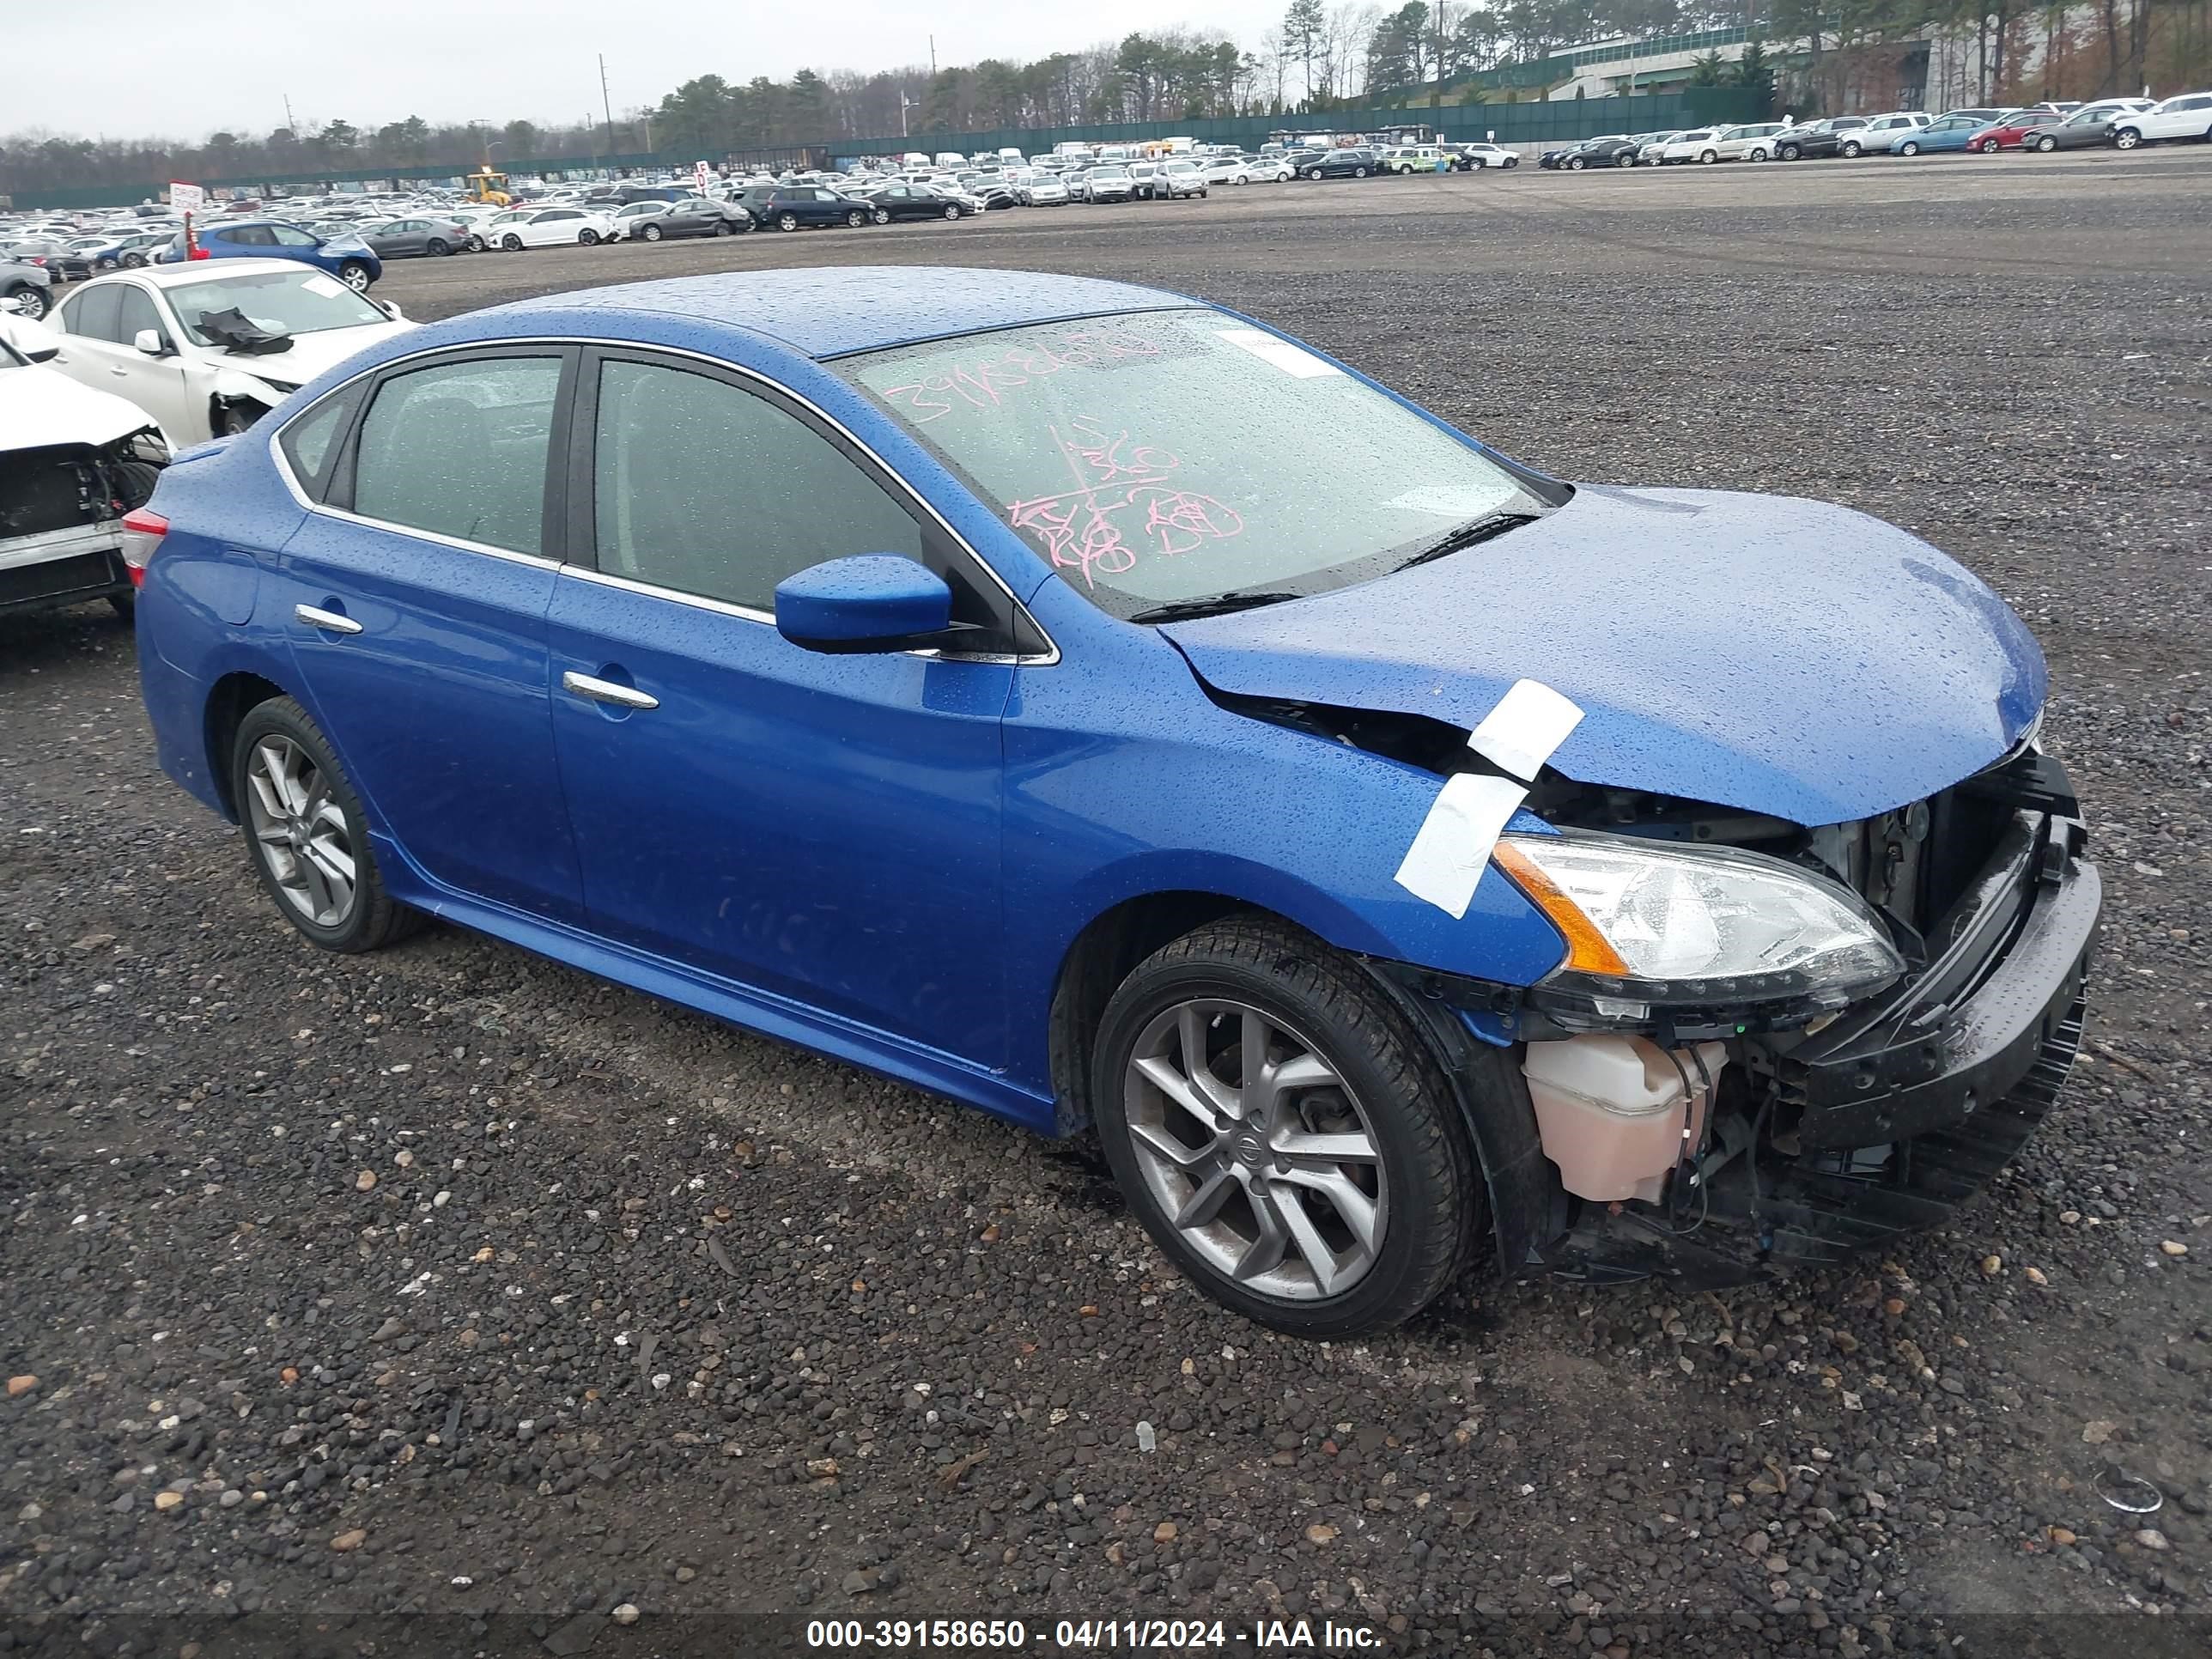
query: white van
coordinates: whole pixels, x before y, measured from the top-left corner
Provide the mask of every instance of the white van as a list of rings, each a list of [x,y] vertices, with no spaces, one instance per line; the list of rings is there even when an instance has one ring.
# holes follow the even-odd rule
[[[968,163],[967,158],[959,152],[939,152],[934,157],[934,165],[941,168],[955,168],[965,167]]]

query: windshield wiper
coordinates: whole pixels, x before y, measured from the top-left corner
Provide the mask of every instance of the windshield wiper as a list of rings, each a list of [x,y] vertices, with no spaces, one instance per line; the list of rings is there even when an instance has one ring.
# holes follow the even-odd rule
[[[1140,623],[1164,623],[1218,615],[1291,600],[1303,596],[1293,592],[1279,591],[1232,591],[1205,598],[1165,603],[1135,612],[1127,620]]]
[[[1497,512],[1468,521],[1443,534],[1394,567],[1394,574],[1441,558],[1488,539],[1513,528],[1535,521],[1540,515],[1523,512]]]

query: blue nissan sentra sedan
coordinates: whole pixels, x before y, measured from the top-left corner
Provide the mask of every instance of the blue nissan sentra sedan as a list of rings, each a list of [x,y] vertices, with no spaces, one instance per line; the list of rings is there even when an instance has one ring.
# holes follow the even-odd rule
[[[1838,1255],[1940,1218],[2015,1152],[2053,1103],[2078,1043],[2100,890],[2068,776],[2038,745],[2046,671],[2019,618],[1962,567],[1905,532],[1841,507],[1749,495],[1565,483],[1509,458],[1260,321],[1144,287],[1019,271],[873,268],[701,276],[513,303],[412,331],[313,380],[252,432],[182,454],[129,528],[145,698],[165,769],[242,836],[276,913],[325,950],[369,951],[431,915],[1054,1134],[1092,1133],[1162,1251],[1216,1299],[1266,1325],[1322,1336],[1404,1321],[1488,1250],[1507,1271],[1714,1284]],[[1331,434],[1325,465],[1251,434],[1283,424]]]

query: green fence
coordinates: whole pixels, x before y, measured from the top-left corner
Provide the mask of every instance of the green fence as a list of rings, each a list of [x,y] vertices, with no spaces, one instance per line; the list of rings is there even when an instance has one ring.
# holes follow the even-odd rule
[[[1012,146],[1027,155],[1048,151],[1058,143],[1132,143],[1182,136],[1203,143],[1234,143],[1255,149],[1274,131],[1361,132],[1426,125],[1450,141],[1494,140],[1507,145],[1577,140],[1613,131],[1634,132],[1764,118],[1771,107],[1765,90],[1738,88],[1691,88],[1624,97],[1334,111],[1307,116],[1263,115],[959,132],[934,131],[839,141],[826,147],[840,159],[954,150],[969,155]],[[219,195],[236,191],[325,191],[339,183],[458,181],[464,168],[437,165],[401,168],[383,167],[198,180]],[[526,160],[501,165],[515,178],[580,172],[591,168],[688,170],[701,156],[665,152]],[[19,209],[126,206],[157,193],[154,187],[143,185],[17,192]]]

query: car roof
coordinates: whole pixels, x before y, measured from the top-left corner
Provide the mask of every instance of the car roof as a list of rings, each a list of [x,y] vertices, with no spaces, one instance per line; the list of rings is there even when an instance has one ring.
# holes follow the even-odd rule
[[[594,311],[652,312],[740,328],[816,360],[953,336],[1128,311],[1178,308],[1198,303],[1183,296],[1118,282],[1037,272],[973,268],[871,266],[731,272],[641,283],[525,300],[476,313],[480,319],[564,313],[580,325]]]
[[[149,280],[161,288],[215,277],[228,278],[260,273],[294,275],[312,274],[313,268],[297,260],[269,258],[226,258],[217,261],[161,264],[134,269],[123,277],[107,277],[96,280]]]

